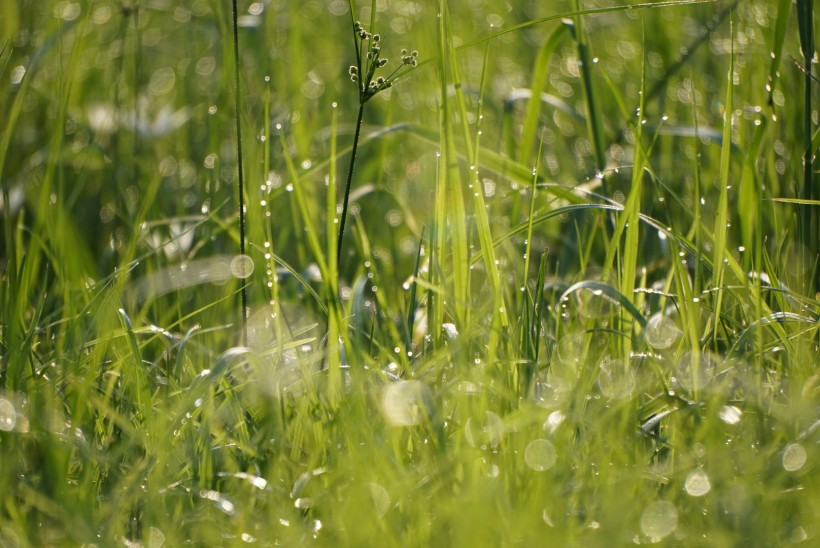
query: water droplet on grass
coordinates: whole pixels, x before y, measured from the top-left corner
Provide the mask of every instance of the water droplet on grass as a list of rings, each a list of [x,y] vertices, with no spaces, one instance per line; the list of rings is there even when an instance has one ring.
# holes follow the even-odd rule
[[[642,514],[640,522],[641,530],[646,536],[656,542],[660,541],[674,531],[678,523],[678,512],[675,506],[671,502],[660,500],[654,502],[647,507]]]
[[[253,261],[249,256],[240,254],[234,257],[231,261],[230,267],[232,275],[237,278],[244,279],[249,278],[254,269],[254,265]]]
[[[636,384],[635,374],[629,363],[621,359],[611,359],[606,357],[601,362],[599,366],[599,372],[597,382],[602,393],[607,397],[611,399],[622,399],[631,396],[635,388]]]
[[[381,517],[386,513],[390,506],[390,498],[389,494],[384,487],[376,483],[369,483],[369,487],[371,498],[373,502],[377,516]]]
[[[670,347],[678,338],[683,333],[679,330],[674,321],[660,313],[652,316],[648,321],[645,334],[647,343],[655,349],[665,349]]]
[[[742,413],[741,409],[735,406],[731,406],[727,405],[722,407],[719,416],[721,420],[727,424],[733,425],[738,423],[741,419]]]
[[[554,433],[558,427],[559,427],[567,417],[559,410],[553,412],[549,415],[544,423],[543,427],[544,431],[550,434]]]
[[[783,468],[787,471],[793,472],[798,470],[804,466],[807,460],[807,455],[805,450],[798,442],[787,446],[783,452],[782,461]]]
[[[490,411],[485,411],[483,424],[477,424],[478,421],[472,418],[468,418],[465,424],[465,440],[473,447],[479,447],[480,449],[495,448],[497,447],[504,433],[504,427],[503,422],[498,415]]]
[[[699,352],[693,351],[683,355],[676,365],[676,376],[679,384],[688,390],[701,390],[711,382],[716,373],[716,360],[713,355],[707,352]]]
[[[213,501],[218,509],[227,514],[232,516],[235,512],[235,505],[221,493],[216,491],[208,490],[202,490],[200,493],[200,497]]]
[[[555,447],[549,440],[543,439],[536,439],[529,443],[525,451],[524,458],[527,466],[536,471],[544,471],[550,469],[555,463],[557,459],[557,453]]]
[[[560,340],[557,347],[558,356],[561,361],[578,365],[583,362],[587,344],[587,334],[583,332],[564,335]]]
[[[388,385],[383,391],[381,401],[382,411],[388,423],[394,426],[409,426],[417,424],[429,413],[429,395],[427,387],[420,381],[400,381]]]
[[[711,487],[708,475],[703,470],[695,470],[689,473],[685,481],[685,490],[690,496],[697,497],[703,496],[710,491]]]
[[[16,425],[17,419],[17,414],[14,405],[9,400],[4,397],[0,397],[0,430],[5,431],[12,431]]]
[[[455,324],[451,323],[443,323],[442,328],[448,340],[452,341],[456,340],[458,336],[458,332]]]

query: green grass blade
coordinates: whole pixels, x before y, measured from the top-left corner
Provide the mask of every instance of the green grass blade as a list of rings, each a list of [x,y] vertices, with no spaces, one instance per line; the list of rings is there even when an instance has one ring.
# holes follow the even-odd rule
[[[603,123],[600,110],[599,95],[593,80],[592,70],[593,64],[589,51],[589,47],[583,25],[583,16],[577,15],[570,26],[570,30],[576,43],[576,47],[578,51],[581,76],[587,108],[587,126],[588,136],[593,148],[596,172],[602,172],[606,166],[606,160],[604,148]],[[575,6],[578,11],[579,1],[575,0]]]
[[[520,163],[527,166],[530,162],[531,153],[533,149],[541,111],[541,96],[547,83],[550,57],[560,42],[568,28],[566,25],[559,25],[544,42],[535,61],[530,86],[530,95],[527,105],[521,136]]]
[[[471,139],[465,98],[452,37],[448,35],[448,42],[450,65],[455,91],[455,100],[463,133],[465,152],[470,164],[468,176],[470,180],[468,187],[472,190],[476,228],[484,259],[484,266],[489,278],[494,301],[494,309],[502,328],[506,328],[509,324],[498,266],[492,242],[492,237],[486,204],[484,198],[483,185],[479,175],[481,122],[483,115],[483,102],[485,78],[487,73],[489,56],[489,41],[485,49],[479,96],[475,141],[473,146]],[[457,264],[466,265],[466,262]]]
[[[774,105],[773,98],[773,94],[780,80],[779,74],[779,70],[781,63],[783,48],[785,41],[787,27],[792,0],[777,0],[777,17],[773,30],[772,47],[771,49],[772,53],[767,86],[768,88],[768,102],[770,106]]]
[[[317,226],[309,211],[308,202],[303,190],[301,180],[293,163],[293,159],[289,155],[284,133],[279,130],[280,141],[282,148],[284,158],[293,189],[293,194],[304,228],[309,247],[316,261],[322,275],[323,279],[327,279],[328,273],[327,264],[324,257],[318,236]]]
[[[455,75],[451,73],[454,61],[451,57],[451,47],[452,37],[450,29],[449,11],[444,0],[440,4],[439,38],[440,58],[439,66],[440,78],[440,101],[441,115],[439,173],[442,200],[437,202],[437,212],[436,221],[438,234],[437,251],[438,259],[443,266],[449,255],[453,276],[453,292],[451,303],[453,319],[457,324],[466,320],[469,291],[469,271],[464,267],[467,263],[467,225],[461,178],[458,163],[452,116],[453,107],[447,90]],[[447,227],[446,234],[443,227]]]
[[[714,240],[712,253],[714,269],[712,280],[712,287],[716,289],[714,312],[715,317],[719,317],[722,310],[725,280],[724,271],[724,258],[728,255],[727,251],[729,227],[729,207],[728,198],[730,184],[731,143],[734,89],[734,48],[733,46],[726,81],[727,86],[724,107],[724,117],[723,138],[721,149],[718,184],[719,188],[719,196],[716,208],[716,215],[714,229]],[[715,321],[713,327],[713,337],[717,339],[719,327],[719,322]]]
[[[816,58],[814,38],[814,17],[813,0],[797,0],[797,16],[800,38],[801,50],[805,64],[804,77],[803,114],[803,134],[804,140],[802,198],[808,200],[820,199],[820,188],[815,188],[814,173],[814,162],[817,152],[812,143],[815,123],[812,119],[812,103],[814,85],[812,71],[812,66]],[[800,259],[807,271],[812,271],[811,265],[820,259],[820,214],[806,205],[800,205],[799,210],[802,222],[802,241],[805,248],[805,256]],[[806,282],[804,290],[808,295],[820,288],[820,279],[816,276],[812,276]]]

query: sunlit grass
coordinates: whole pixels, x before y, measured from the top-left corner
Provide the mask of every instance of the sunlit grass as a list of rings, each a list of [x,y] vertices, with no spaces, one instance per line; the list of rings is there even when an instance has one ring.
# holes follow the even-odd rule
[[[820,308],[814,151],[818,142],[811,2],[767,2],[530,2],[237,2],[236,35],[228,2],[125,4],[101,1],[8,3],[0,20],[0,213],[3,217],[0,352],[0,545],[393,545],[618,545],[655,542],[690,545],[817,543]],[[350,40],[354,20],[379,36],[388,76],[410,55],[415,67],[372,96],[349,80],[368,71],[362,41]]]

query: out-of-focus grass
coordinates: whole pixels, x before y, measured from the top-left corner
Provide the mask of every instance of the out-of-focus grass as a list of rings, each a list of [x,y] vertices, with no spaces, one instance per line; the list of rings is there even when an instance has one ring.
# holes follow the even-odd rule
[[[348,544],[423,545],[529,544],[604,545],[652,542],[717,545],[817,542],[818,342],[817,249],[803,223],[816,204],[801,159],[817,140],[816,82],[797,67],[813,54],[812,11],[788,2],[652,2],[627,9],[627,2],[363,2],[354,16],[382,34],[389,69],[399,63],[401,48],[419,50],[419,67],[367,103],[352,184],[344,253],[336,260],[341,171],[347,173],[359,98],[346,73],[351,63],[349,2],[239,1],[240,84],[249,270],[238,254],[237,156],[231,9],[227,2],[99,2],[27,1],[4,5],[0,25],[0,175],[3,223],[0,337],[0,545]],[[242,346],[238,290],[247,283],[248,341]]]

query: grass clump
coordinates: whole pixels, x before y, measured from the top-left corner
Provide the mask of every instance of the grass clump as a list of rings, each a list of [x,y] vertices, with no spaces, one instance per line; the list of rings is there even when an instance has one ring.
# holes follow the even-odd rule
[[[193,1],[184,6],[100,0],[92,4],[50,1],[8,6],[0,22],[0,213],[4,229],[0,257],[0,546],[318,544],[322,545],[675,544],[813,544],[818,536],[818,252],[815,234],[817,119],[811,2],[648,2],[637,4],[553,0],[504,7],[482,0],[459,3],[232,2]],[[348,168],[343,191],[337,181],[340,162]],[[392,49],[414,43],[421,53]]]

